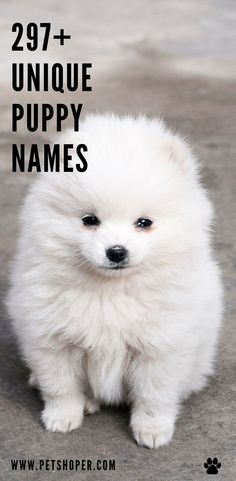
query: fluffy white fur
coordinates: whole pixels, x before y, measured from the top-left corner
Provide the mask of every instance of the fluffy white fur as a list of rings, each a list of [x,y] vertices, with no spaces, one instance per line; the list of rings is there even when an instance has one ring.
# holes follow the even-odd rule
[[[23,356],[32,373],[30,382],[39,385],[45,404],[41,419],[48,430],[65,432],[80,427],[85,412],[96,412],[100,402],[111,403],[128,402],[131,407],[131,426],[134,437],[140,445],[156,448],[171,441],[181,400],[204,386],[212,367],[222,311],[222,297],[219,271],[213,259],[209,242],[209,229],[212,219],[212,208],[205,191],[200,183],[197,164],[189,148],[181,138],[169,131],[161,121],[127,117],[119,118],[112,115],[90,116],[84,121],[80,133],[67,132],[66,143],[85,143],[88,147],[88,170],[84,173],[53,173],[40,175],[32,187],[25,201],[21,216],[22,228],[11,278],[11,287],[8,298],[8,307]],[[111,270],[104,251],[112,245],[123,245],[129,252],[128,268],[120,270]],[[97,227],[84,227],[81,217],[92,213],[100,219],[101,225]],[[133,225],[139,217],[149,217],[154,223],[150,229],[138,229]]]

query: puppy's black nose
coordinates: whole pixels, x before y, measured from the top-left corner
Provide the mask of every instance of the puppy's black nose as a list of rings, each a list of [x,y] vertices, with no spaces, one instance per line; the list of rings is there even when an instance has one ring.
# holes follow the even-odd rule
[[[124,247],[119,245],[115,245],[106,250],[106,255],[109,260],[116,263],[120,263],[120,262],[124,261],[127,256],[128,252]]]

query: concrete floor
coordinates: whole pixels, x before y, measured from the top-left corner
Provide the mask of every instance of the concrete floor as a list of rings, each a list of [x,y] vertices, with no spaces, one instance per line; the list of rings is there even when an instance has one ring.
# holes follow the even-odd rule
[[[26,386],[28,372],[20,360],[4,308],[0,309],[1,325],[1,356],[0,365],[1,387],[1,480],[74,480],[78,479],[144,481],[199,481],[207,478],[203,464],[209,456],[217,456],[222,464],[217,480],[231,481],[235,479],[236,466],[235,461],[236,431],[235,406],[235,228],[235,168],[236,134],[235,88],[236,6],[234,0],[211,1],[187,0],[147,0],[113,1],[43,0],[34,3],[29,0],[0,0],[1,50],[0,74],[1,116],[0,120],[1,164],[1,242],[0,249],[2,297],[7,289],[9,263],[15,248],[18,209],[28,185],[32,182],[32,174],[11,174],[11,143],[42,143],[54,133],[52,128],[48,134],[29,134],[23,126],[18,134],[11,133],[11,102],[73,102],[84,101],[84,111],[109,110],[121,113],[145,112],[149,115],[162,115],[170,125],[179,130],[192,141],[195,151],[202,160],[203,180],[210,190],[217,214],[215,243],[217,256],[224,271],[226,311],[215,376],[205,391],[192,397],[184,406],[176,427],[175,437],[171,444],[156,451],[139,448],[134,442],[128,428],[128,412],[124,409],[107,409],[86,419],[82,429],[65,435],[45,432],[40,422],[41,402],[37,392]],[[62,98],[57,94],[16,94],[11,91],[10,63],[15,61],[93,61],[92,85],[94,91],[83,96],[65,94]],[[54,34],[61,27],[73,37],[63,48],[53,42],[47,53],[18,53],[15,57],[10,50],[13,37],[11,26],[14,21],[46,21],[52,21]],[[63,471],[11,472],[10,458],[59,459],[90,459],[95,463],[97,459],[116,459],[116,471],[69,472]]]

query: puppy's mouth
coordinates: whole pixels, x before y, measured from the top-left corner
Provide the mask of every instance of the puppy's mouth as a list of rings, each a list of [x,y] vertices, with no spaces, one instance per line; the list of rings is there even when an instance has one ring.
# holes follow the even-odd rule
[[[129,267],[128,263],[122,263],[124,264],[116,263],[114,264],[103,266],[104,269],[109,270],[123,270],[128,268]]]
[[[123,265],[115,264],[117,265],[109,266],[105,266],[105,269],[114,270],[118,270],[127,269],[128,267],[128,265]]]

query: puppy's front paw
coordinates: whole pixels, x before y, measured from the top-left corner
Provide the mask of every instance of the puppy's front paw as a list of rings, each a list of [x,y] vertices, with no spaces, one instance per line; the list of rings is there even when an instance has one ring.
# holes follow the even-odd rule
[[[164,445],[168,444],[171,440],[173,436],[174,428],[174,421],[165,417],[152,417],[144,413],[143,415],[136,417],[138,416],[133,415],[131,419],[131,426],[133,433],[135,439],[140,446],[145,447],[152,449],[156,449]]]
[[[140,427],[133,428],[133,434],[135,439],[140,446],[145,447],[152,449],[155,448],[155,449],[159,448],[159,447],[167,444],[171,441],[173,434],[173,429],[168,426],[169,427],[162,427],[162,429],[156,429],[155,427],[150,431],[146,429],[145,428],[145,427],[140,428]]]
[[[44,409],[42,413],[42,420],[47,430],[54,432],[56,431],[61,432],[67,432],[76,429],[81,426],[83,420],[84,404],[79,400],[73,400],[66,398],[56,398],[49,401],[47,401]]]

